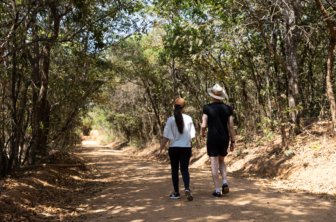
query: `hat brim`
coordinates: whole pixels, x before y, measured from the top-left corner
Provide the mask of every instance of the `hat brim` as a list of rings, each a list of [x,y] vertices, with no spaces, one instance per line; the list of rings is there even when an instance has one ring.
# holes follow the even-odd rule
[[[226,99],[226,94],[224,90],[223,89],[223,94],[220,96],[216,95],[212,93],[212,88],[208,88],[207,91],[210,96],[214,98],[219,100],[223,100]]]

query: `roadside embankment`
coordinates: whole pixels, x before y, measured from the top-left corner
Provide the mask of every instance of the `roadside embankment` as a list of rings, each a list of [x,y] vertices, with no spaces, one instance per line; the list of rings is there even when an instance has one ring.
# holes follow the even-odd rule
[[[228,168],[228,173],[232,176],[243,177],[247,179],[260,181],[267,187],[273,187],[286,190],[301,191],[307,193],[331,195],[332,196],[336,195],[336,160],[335,143],[333,139],[322,149],[313,149],[303,142],[305,138],[304,135],[297,138],[296,145],[284,150],[275,145],[271,146],[264,145],[242,148],[244,145],[241,141],[237,143],[236,151],[229,153],[225,160]],[[161,162],[169,162],[169,157],[166,149],[159,158],[155,158],[154,153],[159,149],[159,144],[155,142],[149,143],[143,148],[132,147],[125,141],[117,141],[107,145],[113,149],[122,151],[127,154],[137,158]],[[200,149],[193,148],[193,152],[190,167],[202,170],[210,170],[210,161],[206,153],[206,146]]]

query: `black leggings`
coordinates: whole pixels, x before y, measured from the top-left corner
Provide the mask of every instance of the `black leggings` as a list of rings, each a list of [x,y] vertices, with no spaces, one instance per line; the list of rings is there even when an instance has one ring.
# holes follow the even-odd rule
[[[182,175],[184,183],[185,189],[189,189],[189,184],[190,178],[188,170],[189,162],[191,155],[191,148],[189,147],[170,147],[169,149],[169,153],[171,165],[172,173],[172,179],[175,192],[179,193],[179,174],[178,176],[179,165],[180,163],[180,168]]]

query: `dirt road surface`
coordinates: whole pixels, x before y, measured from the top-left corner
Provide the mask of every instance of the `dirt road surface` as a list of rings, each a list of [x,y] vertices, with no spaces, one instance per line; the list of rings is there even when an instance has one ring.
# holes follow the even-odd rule
[[[275,189],[261,187],[255,182],[242,179],[229,177],[228,181],[231,192],[222,198],[216,199],[211,196],[214,188],[210,172],[190,169],[191,181],[191,188],[195,199],[189,202],[183,194],[180,199],[175,200],[168,197],[173,190],[170,172],[170,166],[166,163],[147,162],[124,155],[122,151],[100,146],[93,141],[85,141],[77,153],[91,162],[97,170],[94,178],[102,184],[97,188],[97,192],[88,197],[83,205],[89,206],[81,218],[85,221],[111,221],[115,222],[122,221],[138,222],[151,221],[186,221],[190,222],[199,221],[239,221],[243,222],[252,221],[306,221],[311,222],[336,221],[336,207],[335,203],[328,201],[322,196],[315,196],[298,193],[290,193]],[[182,195],[183,182],[180,174],[180,189]]]

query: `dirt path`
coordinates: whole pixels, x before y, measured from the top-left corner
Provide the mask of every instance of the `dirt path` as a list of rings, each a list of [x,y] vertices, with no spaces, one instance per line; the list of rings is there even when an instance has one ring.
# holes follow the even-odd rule
[[[80,216],[85,221],[130,221],[134,222],[153,221],[251,221],[312,221],[316,222],[327,221],[336,221],[336,204],[327,201],[323,196],[315,196],[296,193],[290,193],[270,188],[264,189],[254,182],[232,177],[228,178],[230,193],[226,196],[216,200],[211,195],[214,189],[210,173],[191,169],[191,187],[194,197],[194,201],[190,202],[182,195],[181,199],[175,200],[167,198],[173,189],[170,174],[170,168],[169,164],[150,162],[134,159],[129,156],[123,155],[122,151],[114,150],[110,148],[98,146],[94,141],[85,141],[82,148],[78,150],[78,154],[94,163],[97,169],[95,176],[100,183],[96,193],[86,199],[87,211]],[[183,189],[183,181],[180,175],[180,189]]]

